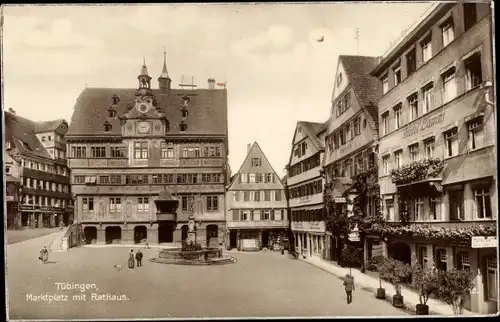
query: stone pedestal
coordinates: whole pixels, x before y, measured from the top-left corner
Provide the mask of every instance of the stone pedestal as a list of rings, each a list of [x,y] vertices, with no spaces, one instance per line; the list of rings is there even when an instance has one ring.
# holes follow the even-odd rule
[[[188,244],[193,243],[193,244],[196,243],[196,233],[195,231],[192,231],[188,232],[188,235],[186,240]]]

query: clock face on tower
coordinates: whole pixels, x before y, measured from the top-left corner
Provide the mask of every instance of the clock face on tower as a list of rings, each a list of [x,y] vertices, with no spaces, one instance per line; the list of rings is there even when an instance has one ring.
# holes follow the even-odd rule
[[[137,123],[137,132],[140,133],[148,133],[150,130],[151,126],[150,122],[141,122]]]
[[[144,103],[142,103],[137,106],[138,111],[144,114],[145,113],[149,110],[149,106],[146,104]]]

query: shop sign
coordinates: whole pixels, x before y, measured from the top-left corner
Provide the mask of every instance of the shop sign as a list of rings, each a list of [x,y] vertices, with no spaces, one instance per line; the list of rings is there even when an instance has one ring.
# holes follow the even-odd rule
[[[435,116],[425,118],[413,124],[411,124],[405,128],[403,134],[403,138],[407,138],[408,137],[416,134],[424,130],[432,127],[443,122],[445,113],[444,114],[444,111],[439,114]]]
[[[335,203],[346,203],[346,198],[342,197],[337,197],[333,200],[335,200]]]
[[[33,205],[21,205],[20,208],[22,210],[33,210],[35,209]]]
[[[497,238],[494,236],[475,236],[473,237],[472,238],[472,248],[494,248],[498,246]]]
[[[14,201],[14,196],[5,196],[5,200],[8,201]]]
[[[359,242],[360,240],[359,231],[359,227],[358,229],[357,224],[354,229],[352,231],[348,236],[349,241],[355,242]]]
[[[310,196],[302,196],[304,197],[300,197],[298,204],[299,202],[299,204],[308,202],[312,199],[311,198]]]

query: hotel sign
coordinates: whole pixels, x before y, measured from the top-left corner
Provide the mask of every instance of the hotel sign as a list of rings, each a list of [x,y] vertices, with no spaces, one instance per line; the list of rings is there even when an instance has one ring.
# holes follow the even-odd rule
[[[494,236],[474,236],[471,241],[472,243],[472,248],[494,248],[498,246],[497,238]]]
[[[292,222],[291,225],[292,230],[297,231],[308,231],[321,232],[325,232],[325,223],[322,221],[318,222]]]
[[[310,201],[311,199],[311,197],[309,196],[303,196],[302,198],[301,196],[298,202],[298,204],[306,203]]]
[[[444,111],[439,114],[435,116],[425,118],[415,123],[410,125],[405,128],[403,134],[403,138],[406,138],[414,135],[419,133],[419,132],[432,127],[435,125],[442,123],[444,119],[445,114]]]

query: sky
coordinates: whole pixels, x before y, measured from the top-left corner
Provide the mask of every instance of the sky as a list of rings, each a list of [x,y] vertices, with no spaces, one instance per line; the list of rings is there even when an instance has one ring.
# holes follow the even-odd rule
[[[63,118],[70,122],[77,97],[85,87],[133,88],[137,86],[137,79],[144,56],[155,89],[162,65],[164,47],[167,53],[167,65],[173,87],[177,87],[183,76],[187,79],[193,77],[199,88],[207,88],[207,78],[215,78],[217,82],[227,82],[228,99],[229,161],[233,173],[237,172],[246,155],[247,144],[257,141],[278,175],[283,176],[289,158],[296,121],[324,122],[328,120],[338,56],[342,54],[377,56],[383,55],[431,5],[427,3],[403,3],[384,3],[258,4],[209,4],[81,6],[4,6],[2,47],[4,92],[3,109],[13,108],[17,114],[38,121]],[[323,36],[324,42],[316,41]]]

